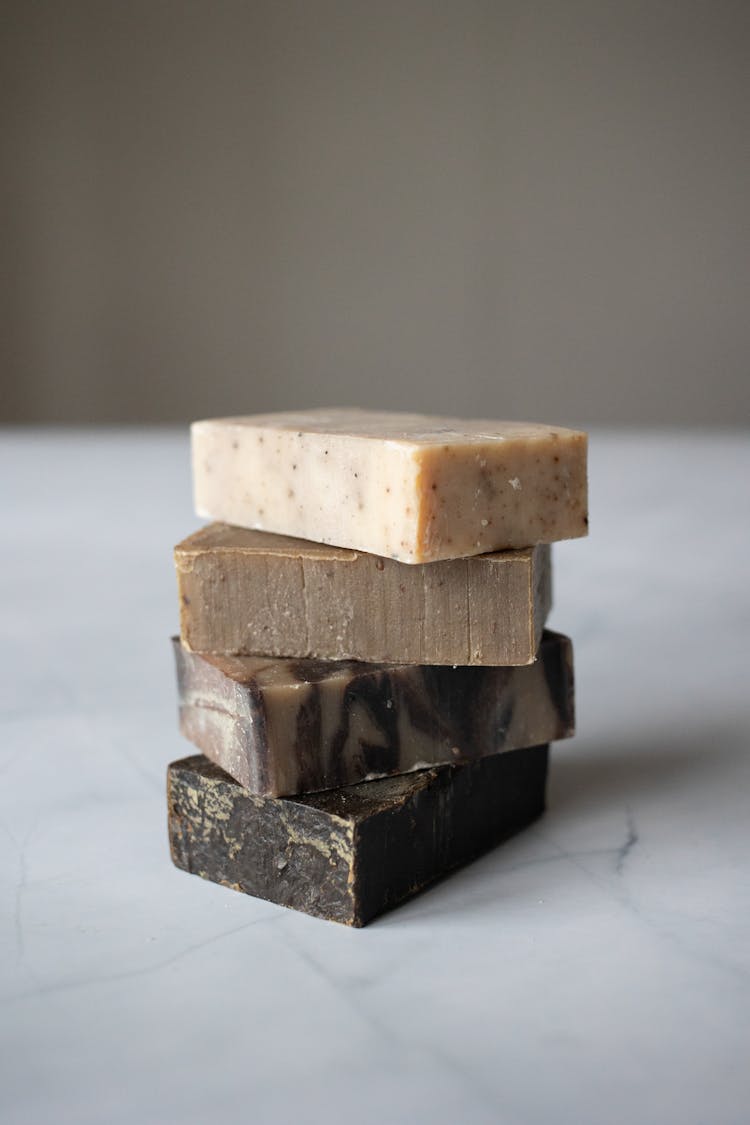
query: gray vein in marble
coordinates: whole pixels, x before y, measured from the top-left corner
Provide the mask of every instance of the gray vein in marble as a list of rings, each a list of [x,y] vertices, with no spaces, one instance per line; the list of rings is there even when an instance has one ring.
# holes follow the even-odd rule
[[[86,979],[63,982],[0,997],[0,1003],[18,1002],[81,989],[145,976],[169,967],[186,957],[231,936],[259,925],[277,922],[283,907],[275,913],[258,918],[244,924],[211,936],[184,948],[171,956],[153,964],[96,977],[90,977]]]
[[[627,835],[625,841],[619,849],[617,854],[616,869],[618,875],[622,875],[627,858],[634,847],[638,843],[639,837],[635,825],[632,810],[628,807],[626,816],[627,818]]]
[[[482,1076],[475,1070],[449,1054],[435,1044],[415,1044],[398,1035],[392,1024],[384,1024],[365,1007],[362,1001],[362,993],[371,982],[367,978],[340,980],[315,958],[299,943],[292,938],[286,927],[279,932],[283,942],[365,1025],[368,1030],[380,1040],[381,1044],[391,1051],[398,1047],[406,1054],[410,1050],[417,1050],[438,1063],[441,1068],[450,1070],[465,1086],[464,1092],[467,1102],[473,1100],[478,1108],[490,1114],[490,1120],[494,1120],[497,1112],[497,1093],[486,1086]],[[473,1112],[467,1103],[466,1112]]]
[[[627,836],[624,844],[585,849],[578,851],[565,849],[552,839],[548,831],[538,824],[526,830],[525,836],[528,840],[535,834],[549,840],[555,849],[555,853],[548,853],[509,863],[502,862],[498,874],[502,877],[523,869],[564,862],[570,862],[601,889],[602,885],[599,879],[578,861],[600,857],[612,857],[615,861],[615,869],[619,875],[625,858],[639,838],[632,825],[632,819],[628,813],[627,820]],[[422,893],[422,897],[400,907],[401,913],[409,910],[420,913],[420,917],[426,917],[438,912],[420,909],[421,905],[428,901],[432,891],[439,891],[445,886],[442,882]],[[397,921],[397,917],[387,915],[376,923],[382,927]],[[475,862],[474,866],[478,869],[484,864],[492,862],[493,853]],[[466,897],[463,901],[484,901],[486,893]]]
[[[745,986],[750,984],[750,976],[744,968],[716,955],[713,951],[703,948],[695,948],[680,935],[656,921],[640,906],[626,890],[621,880],[604,879],[590,868],[585,861],[603,857],[614,858],[614,874],[621,876],[627,859],[640,839],[630,808],[626,812],[626,838],[622,844],[607,847],[586,849],[579,851],[566,849],[554,839],[543,825],[538,825],[528,831],[548,840],[555,849],[555,854],[547,854],[500,866],[498,873],[501,877],[516,871],[546,864],[568,862],[578,870],[605,896],[612,899],[649,928],[657,936],[677,947],[682,955],[699,964],[709,965],[736,983]],[[419,909],[423,900],[417,900],[401,908],[402,912],[411,910],[422,919],[439,915],[441,911]],[[464,905],[468,902],[483,902],[486,898],[486,890],[462,900]],[[377,923],[382,926],[388,924],[391,918],[386,918]],[[491,857],[486,857],[485,862],[491,861]]]
[[[553,844],[560,852],[561,858],[566,858],[600,890],[645,925],[657,936],[675,946],[682,955],[699,964],[710,965],[735,983],[745,986],[750,985],[750,974],[744,967],[717,956],[711,949],[696,948],[669,927],[659,923],[635,901],[633,897],[625,888],[625,883],[619,879],[616,883],[604,880],[585,865],[580,859],[592,858],[600,852],[590,850],[580,853],[569,852],[552,839]],[[616,848],[606,849],[605,854],[617,855],[616,874],[621,875],[620,858],[625,859],[638,839],[638,834],[631,843],[634,830],[628,822],[628,834],[625,843]]]
[[[38,821],[34,821],[20,844],[6,826],[5,832],[13,842],[18,852],[18,864],[19,874],[15,890],[14,915],[14,928],[16,940],[16,962],[18,966],[23,968],[35,979],[35,975],[27,964],[23,909],[24,897],[29,884],[27,852],[32,839],[36,831]]]

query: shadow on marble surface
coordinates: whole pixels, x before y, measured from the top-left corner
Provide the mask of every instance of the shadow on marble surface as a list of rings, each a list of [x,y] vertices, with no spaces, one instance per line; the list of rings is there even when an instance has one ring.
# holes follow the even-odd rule
[[[636,736],[594,746],[590,740],[556,745],[552,749],[548,787],[548,806],[545,820],[548,824],[572,813],[577,815],[591,808],[632,804],[645,795],[651,795],[678,782],[685,786],[700,784],[705,775],[715,775],[723,770],[731,770],[732,763],[744,752],[742,733],[734,726],[712,723],[705,728],[681,732],[643,732]]]
[[[504,899],[510,908],[527,906],[553,885],[557,891],[569,875],[592,864],[602,868],[600,874],[617,882],[623,875],[632,852],[639,845],[638,812],[643,801],[648,804],[652,817],[661,800],[667,808],[674,796],[700,808],[707,784],[723,776],[728,787],[734,785],[731,775],[747,762],[747,740],[736,726],[715,724],[683,733],[641,732],[635,737],[593,747],[591,739],[552,747],[546,812],[537,822],[461,869],[457,869],[412,900],[370,924],[380,927],[419,924],[426,920],[457,918],[468,921],[472,914],[494,911]],[[516,873],[549,867],[547,875],[516,879]]]

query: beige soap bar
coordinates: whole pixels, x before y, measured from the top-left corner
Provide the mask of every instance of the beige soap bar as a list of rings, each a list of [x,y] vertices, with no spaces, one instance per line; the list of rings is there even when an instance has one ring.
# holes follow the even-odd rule
[[[549,545],[413,566],[366,553],[215,523],[192,535],[175,548],[182,642],[189,650],[206,653],[359,660],[373,662],[464,665],[524,665],[534,661],[551,600]]]
[[[476,421],[350,409],[331,409],[199,421],[192,425],[192,457],[197,515],[248,528],[271,531],[381,555],[411,564],[457,558],[586,535],[587,531],[586,434],[562,428],[528,423]]]

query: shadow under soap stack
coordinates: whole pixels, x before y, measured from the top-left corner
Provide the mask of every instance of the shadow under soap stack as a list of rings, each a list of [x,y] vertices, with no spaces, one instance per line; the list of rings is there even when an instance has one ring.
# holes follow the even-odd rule
[[[409,414],[333,409],[201,421],[191,427],[196,513],[214,521],[175,547],[181,634],[175,642],[181,732],[202,752],[168,766],[169,845],[177,867],[249,894],[351,926],[364,924],[529,824],[544,811],[549,743],[574,733],[572,647],[567,637],[543,629],[551,601],[550,543],[587,534],[586,434],[537,424],[461,420]]]

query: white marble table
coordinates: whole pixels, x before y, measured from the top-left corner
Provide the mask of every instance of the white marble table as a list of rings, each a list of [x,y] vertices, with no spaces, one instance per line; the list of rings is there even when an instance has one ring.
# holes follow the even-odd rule
[[[164,779],[166,763],[190,751],[176,731],[173,673],[167,639],[177,620],[170,547],[192,529],[186,436],[168,432],[6,432],[0,436],[3,517],[0,526],[0,877],[0,1119],[4,1125],[279,1123],[588,1123],[744,1125],[750,1120],[750,509],[750,440],[744,435],[595,435],[591,445],[591,539],[558,546],[554,624],[576,642],[580,735],[554,750],[548,814],[537,826],[365,930],[352,931],[241,896],[173,869],[166,845]]]

